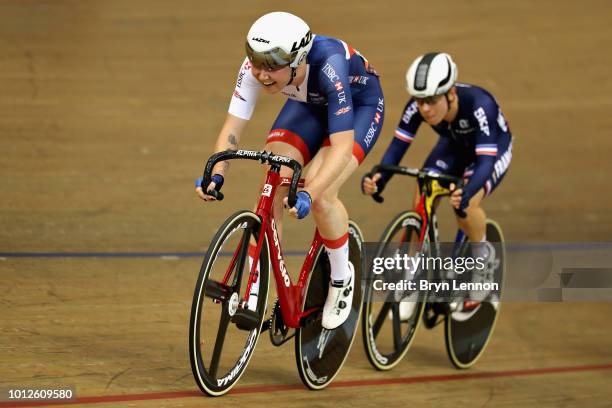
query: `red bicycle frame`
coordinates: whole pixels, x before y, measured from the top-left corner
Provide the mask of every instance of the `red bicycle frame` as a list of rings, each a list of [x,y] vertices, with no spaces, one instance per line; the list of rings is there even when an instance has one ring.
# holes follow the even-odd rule
[[[246,303],[249,296],[252,284],[256,281],[258,275],[257,266],[265,234],[270,244],[270,259],[274,275],[284,323],[289,327],[298,328],[302,319],[319,308],[315,308],[302,312],[302,305],[304,304],[305,288],[309,274],[313,267],[316,255],[322,244],[322,239],[317,229],[299,275],[297,284],[293,284],[287,271],[277,230],[272,210],[276,191],[279,186],[289,185],[292,179],[280,176],[278,169],[273,166],[268,172],[261,193],[257,207],[256,213],[261,220],[262,231],[260,231],[255,250],[255,257],[252,263],[244,298]],[[226,284],[236,263],[237,258],[244,243],[241,242],[235,252],[222,282]],[[300,178],[300,186],[303,186],[303,180]]]

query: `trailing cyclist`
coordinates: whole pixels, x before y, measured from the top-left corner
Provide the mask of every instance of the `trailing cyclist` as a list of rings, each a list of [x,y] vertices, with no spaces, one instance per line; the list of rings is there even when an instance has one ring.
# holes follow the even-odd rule
[[[407,89],[411,97],[404,109],[402,118],[380,163],[397,165],[413,141],[421,123],[425,122],[440,136],[437,143],[425,161],[422,168],[432,171],[462,177],[466,180],[465,186],[454,190],[450,198],[451,205],[458,210],[464,210],[467,215],[464,219],[457,216],[457,223],[472,243],[473,257],[491,261],[495,258],[494,247],[486,240],[486,216],[481,204],[483,198],[491,194],[500,183],[507,171],[512,157],[512,136],[507,122],[496,100],[489,92],[477,86],[457,82],[457,67],[449,54],[432,52],[418,57],[410,66],[406,75]],[[381,194],[393,174],[383,173],[365,175],[362,181],[363,192],[368,195]],[[409,316],[414,308],[414,303],[403,302],[400,309],[402,317]],[[489,264],[476,279],[484,280],[491,268]],[[414,202],[415,208],[419,197],[419,187],[417,183]],[[470,297],[475,300],[478,294],[472,292]]]

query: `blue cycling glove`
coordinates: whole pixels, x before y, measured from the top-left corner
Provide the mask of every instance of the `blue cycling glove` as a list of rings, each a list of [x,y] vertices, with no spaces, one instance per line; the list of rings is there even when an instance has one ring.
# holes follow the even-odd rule
[[[312,203],[311,197],[308,192],[304,191],[299,191],[296,196],[296,202],[294,206],[297,210],[297,218],[302,219],[309,214]]]
[[[224,181],[224,177],[222,175],[218,174],[214,174],[211,178],[211,182],[214,182],[216,185],[215,190],[219,191],[223,185]],[[200,177],[196,179],[195,183],[195,187],[201,187],[204,189],[208,186],[202,186],[203,178],[204,177]]]

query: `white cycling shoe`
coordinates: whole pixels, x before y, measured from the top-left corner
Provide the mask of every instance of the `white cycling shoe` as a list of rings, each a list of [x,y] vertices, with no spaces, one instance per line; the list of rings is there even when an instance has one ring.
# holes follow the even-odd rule
[[[408,299],[416,298],[416,296],[409,296],[399,303],[399,318],[401,322],[405,322],[409,320],[413,315],[416,309],[417,302],[413,301],[405,300]],[[391,320],[393,319],[393,312],[389,309],[388,315],[388,319]]]
[[[351,276],[348,284],[340,287],[333,286],[331,282],[330,283],[327,298],[323,309],[322,320],[322,327],[325,329],[331,330],[336,328],[343,324],[349,316],[352,306],[354,287],[354,279],[355,277],[354,268],[351,262],[348,263]]]
[[[485,262],[485,267],[481,269],[474,268],[472,275],[472,282],[477,283],[489,283],[494,282],[494,273],[497,266],[496,263],[496,256],[495,247],[490,243],[486,241],[487,255]],[[490,292],[489,290],[469,290],[469,300],[478,302],[483,301],[486,299]]]

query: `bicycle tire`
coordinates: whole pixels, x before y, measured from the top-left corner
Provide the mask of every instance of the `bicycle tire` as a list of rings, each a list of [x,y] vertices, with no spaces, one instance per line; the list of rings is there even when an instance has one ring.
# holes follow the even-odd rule
[[[362,316],[362,337],[367,358],[372,366],[378,370],[384,371],[392,369],[401,361],[408,351],[413,341],[421,319],[425,305],[426,293],[419,293],[414,311],[408,321],[402,322],[399,315],[399,303],[389,298],[379,307],[380,302],[372,302],[373,290],[369,283],[365,290],[364,310]],[[406,211],[397,215],[386,227],[381,237],[375,253],[375,257],[381,256],[389,245],[395,242],[398,233],[408,237],[413,233],[420,234],[422,223],[421,217],[414,211]],[[368,283],[373,282],[373,275],[369,275],[371,279],[366,279]],[[373,268],[368,268],[370,274]]]
[[[241,303],[249,273],[247,258],[250,238],[258,239],[261,229],[261,221],[257,215],[249,211],[239,211],[229,217],[222,225],[213,238],[201,266],[194,293],[190,319],[189,341],[190,361],[194,378],[199,388],[208,396],[219,396],[228,392],[238,381],[248,365],[258,340],[264,319],[269,283],[269,244],[265,236],[260,255],[259,294],[255,314],[249,313],[249,327],[236,322],[240,314],[236,305]],[[223,267],[227,257],[220,253],[224,246],[235,249],[228,266]],[[220,282],[227,270],[231,270],[226,286]],[[219,321],[215,335],[214,326],[215,320]],[[239,356],[234,359],[233,352]],[[214,337],[215,341],[208,341]]]
[[[363,242],[363,236],[358,226],[353,222],[349,220],[349,258],[355,268],[355,279],[352,309],[346,321],[340,326],[333,330],[326,330],[322,328],[320,315],[327,295],[330,272],[329,261],[322,246],[319,250],[307,284],[303,310],[320,306],[321,310],[313,313],[318,313],[318,317],[309,324],[296,330],[295,343],[295,354],[298,372],[302,381],[309,389],[318,390],[327,387],[337,375],[344,364],[349,353],[354,340],[360,318],[363,289],[362,276],[364,268],[364,260],[362,252]]]
[[[497,266],[495,270],[494,281],[500,283],[500,289],[496,299],[491,299],[492,294],[472,312],[462,315],[456,312],[447,314],[445,318],[445,341],[447,353],[452,364],[459,369],[466,369],[474,365],[483,354],[493,334],[499,314],[501,303],[500,298],[503,287],[506,254],[503,233],[500,226],[493,220],[487,219],[486,224],[486,234],[488,242],[498,243],[501,250],[496,252],[496,260]]]

